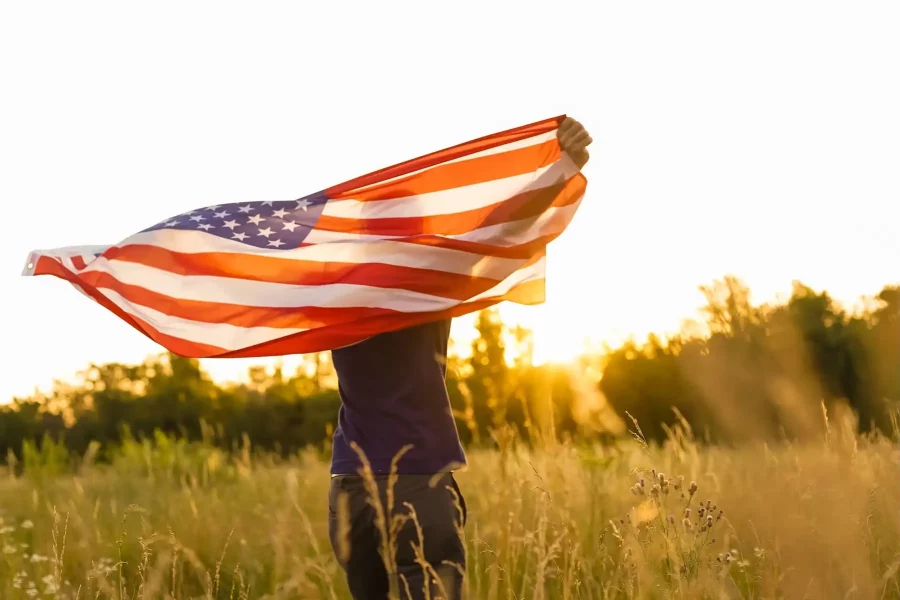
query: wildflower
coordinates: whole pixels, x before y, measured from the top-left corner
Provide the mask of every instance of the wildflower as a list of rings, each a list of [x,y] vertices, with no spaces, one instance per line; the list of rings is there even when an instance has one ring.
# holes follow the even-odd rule
[[[724,511],[720,510],[717,516],[716,521],[720,520],[722,517],[724,513]]]
[[[664,473],[660,472],[658,475],[658,477],[660,485],[663,485],[666,481]]]
[[[14,531],[15,528],[10,526],[5,526],[1,528],[0,529],[0,534],[6,534]]]
[[[24,529],[31,529],[35,526],[34,525],[31,520],[24,520],[26,521],[22,522],[21,527]]]
[[[690,531],[693,529],[693,525],[689,519],[685,518],[682,522],[683,526],[686,531]]]
[[[658,484],[655,484],[651,490],[651,495],[658,498],[661,488]]]
[[[701,520],[704,516],[706,511],[705,512],[705,508],[701,506],[698,510],[698,516]]]
[[[688,490],[692,498],[698,489],[696,482],[692,481]]]
[[[707,516],[706,525],[707,529],[712,528],[713,524],[713,519],[711,515],[709,515]]]
[[[726,564],[730,564],[731,563],[733,559],[731,554],[730,553],[726,553],[724,557],[724,561]]]
[[[758,559],[762,559],[765,555],[765,550],[761,548],[755,546],[754,550],[754,554]]]
[[[38,595],[39,592],[34,588],[29,588],[26,592],[25,591],[26,595],[32,598]]]
[[[684,512],[684,516],[685,518],[689,518],[691,513],[691,509],[689,508],[685,508]]]
[[[675,521],[675,518],[673,514],[669,514],[668,517],[668,522],[673,525],[674,525]]]
[[[682,476],[678,476],[676,483],[675,482],[673,486],[675,490],[680,490],[682,486],[684,481],[684,477]]]
[[[732,549],[730,552],[733,557],[736,558],[739,556],[739,553],[737,549]]]
[[[3,547],[3,553],[6,554],[13,554],[17,552],[17,549],[13,546],[6,544]]]

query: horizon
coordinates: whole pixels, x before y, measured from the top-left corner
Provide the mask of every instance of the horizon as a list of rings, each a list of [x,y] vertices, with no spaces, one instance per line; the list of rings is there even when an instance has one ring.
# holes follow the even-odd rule
[[[598,340],[585,337],[583,347],[570,347],[571,355],[563,357],[542,356],[534,330],[522,325],[521,321],[504,318],[503,314],[509,305],[496,306],[505,328],[506,360],[510,362],[519,355],[512,346],[511,329],[521,325],[531,334],[533,343],[532,364],[536,366],[551,365],[563,366],[575,364],[579,359],[606,356],[608,351],[614,351],[625,343],[634,342],[640,346],[649,342],[650,336],[658,336],[665,346],[674,334],[686,333],[689,325],[699,323],[702,337],[709,334],[703,323],[699,304],[694,318],[686,316],[680,320],[680,327],[667,331],[647,331],[642,334],[632,333],[615,340]],[[228,359],[197,359],[201,368],[218,386],[240,385],[249,382],[249,372],[251,368],[263,366],[269,374],[277,365],[289,376],[293,376],[305,362],[306,355],[291,355],[287,356]],[[476,338],[475,319],[478,313],[470,314],[454,319],[448,355],[466,358],[470,355],[470,344]],[[92,364],[100,365],[104,362],[87,363],[64,377],[51,376],[47,381],[36,385],[26,394],[14,394],[8,397],[0,397],[0,405],[9,404],[16,400],[25,400],[41,394],[50,394],[57,382],[76,385]],[[847,302],[831,296],[828,290],[811,288],[814,292],[828,294],[837,309],[844,311],[849,316],[854,316],[867,308],[868,302],[874,299],[879,292],[890,287],[900,287],[900,281],[888,283],[872,293],[859,295],[855,300]],[[791,293],[780,293],[766,301],[756,301],[751,288],[751,304],[755,307],[783,305],[790,297]],[[140,364],[166,354],[166,350],[160,346],[156,351],[134,360],[111,360],[125,364]],[[536,307],[511,305],[516,308],[532,310]],[[803,280],[795,280],[793,284],[803,284]]]

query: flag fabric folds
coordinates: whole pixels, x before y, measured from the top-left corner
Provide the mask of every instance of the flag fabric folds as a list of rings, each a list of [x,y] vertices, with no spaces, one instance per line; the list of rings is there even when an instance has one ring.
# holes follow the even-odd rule
[[[188,357],[257,357],[322,351],[352,344],[379,333],[465,314],[507,301],[533,305],[544,301],[546,246],[564,231],[579,207],[587,182],[575,164],[561,150],[555,134],[563,116],[487,136],[374,172],[297,200],[253,202],[207,206],[166,219],[111,246],[80,246],[30,252],[23,275],[51,275],[61,278],[170,351]]]

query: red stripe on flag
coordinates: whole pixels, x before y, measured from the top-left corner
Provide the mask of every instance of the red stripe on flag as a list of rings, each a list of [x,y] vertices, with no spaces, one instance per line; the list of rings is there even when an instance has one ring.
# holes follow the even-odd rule
[[[489,289],[498,283],[498,279],[423,268],[406,267],[380,263],[352,263],[305,261],[298,259],[284,259],[270,256],[230,253],[180,253],[150,245],[131,245],[108,249],[103,258],[139,264],[177,274],[188,276],[213,276],[292,285],[323,285],[341,283],[400,289],[449,298],[463,300]],[[543,254],[527,257],[534,260]]]
[[[35,276],[49,274],[65,280],[81,288],[94,300],[140,332],[167,349],[181,356],[196,357],[215,356],[224,353],[224,349],[212,345],[197,343],[163,333],[142,319],[133,316],[125,312],[101,293],[91,284],[83,280],[56,260],[43,256],[38,259],[34,272]]]
[[[312,328],[335,324],[340,322],[396,313],[390,309],[364,307],[260,307],[176,298],[138,286],[123,283],[108,273],[98,272],[89,272],[79,276],[82,280],[99,289],[108,289],[117,293],[130,302],[158,311],[170,316],[204,323],[227,324],[239,327]]]
[[[492,306],[504,301],[510,301],[522,304],[538,304],[544,301],[545,281],[541,279],[525,282],[518,285],[501,297],[465,303],[445,310],[420,313],[396,313],[392,315],[379,316],[294,334],[254,346],[221,354],[219,358],[231,358],[273,356],[323,351],[344,346],[358,342],[383,332],[393,331],[433,321],[454,318]]]
[[[428,216],[354,219],[325,215],[320,216],[315,226],[319,230],[346,233],[403,237],[419,235],[460,235],[479,228],[536,217],[550,207],[562,207],[575,203],[580,195],[574,192],[581,186],[573,179],[544,188],[529,191],[484,207],[461,212]]]
[[[347,197],[347,192],[393,178],[398,177],[445,162],[510,143],[519,141],[557,129],[565,115],[541,121],[480,138],[388,167],[353,179],[325,190],[325,195],[330,198]]]
[[[351,198],[358,201],[373,201],[394,199],[436,192],[529,173],[554,163],[560,158],[561,153],[558,141],[554,139],[543,143],[458,162],[438,165],[430,170],[383,182],[360,190],[352,189],[338,195],[327,194],[332,199]]]

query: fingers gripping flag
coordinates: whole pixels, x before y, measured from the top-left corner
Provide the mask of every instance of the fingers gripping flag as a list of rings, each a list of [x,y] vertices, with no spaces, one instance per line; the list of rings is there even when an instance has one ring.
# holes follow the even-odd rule
[[[383,169],[297,200],[253,202],[209,206],[169,218],[110,246],[83,246],[31,252],[24,275],[53,275],[66,281],[171,352],[188,357],[255,357],[322,351],[352,344],[376,334],[472,312],[507,300],[528,305],[544,302],[545,247],[565,229],[578,209],[587,181],[560,147],[555,135],[563,116],[498,133]]]

